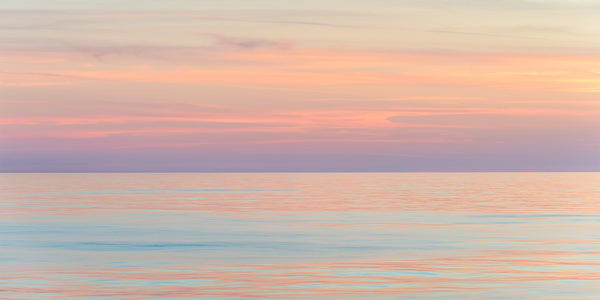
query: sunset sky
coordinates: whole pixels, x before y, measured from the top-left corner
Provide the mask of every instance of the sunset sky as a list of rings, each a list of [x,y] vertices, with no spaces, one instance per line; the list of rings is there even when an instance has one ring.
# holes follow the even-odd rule
[[[600,2],[595,0],[450,0],[292,1],[90,0],[86,1],[0,0],[0,171],[600,171]]]

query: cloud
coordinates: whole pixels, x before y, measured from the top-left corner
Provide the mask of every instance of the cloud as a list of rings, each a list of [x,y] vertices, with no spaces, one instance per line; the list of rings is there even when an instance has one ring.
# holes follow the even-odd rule
[[[15,87],[29,87],[42,86],[65,85],[71,84],[74,81],[79,81],[85,79],[84,77],[75,75],[70,75],[54,73],[38,72],[8,72],[0,71],[0,86]]]
[[[129,45],[107,46],[99,46],[75,44],[71,43],[66,43],[65,45],[67,49],[89,55],[99,61],[104,61],[107,57],[114,56],[118,56],[144,58],[165,60],[165,57],[161,54],[165,53],[159,47],[155,47],[144,45]]]
[[[287,41],[270,40],[266,39],[248,38],[239,38],[216,33],[204,33],[215,40],[218,46],[222,46],[243,49],[241,50],[269,49],[288,50],[294,48],[294,43]]]
[[[502,1],[486,0],[477,1],[465,0],[447,0],[443,1],[435,0],[425,0],[419,2],[420,5],[433,6],[453,7],[454,8],[459,7],[463,9],[483,9],[506,10],[521,10],[525,9],[530,10],[541,9],[545,9],[549,10],[571,8],[584,10],[591,8],[597,8],[599,3],[595,0],[506,0]],[[403,2],[408,4],[413,2],[405,0]]]
[[[221,53],[215,58],[221,62],[221,67],[208,70],[190,67],[171,70],[81,70],[65,71],[61,74],[104,80],[187,83],[254,84],[277,86],[293,85],[299,86],[350,85],[435,85],[474,86],[490,88],[524,90],[582,91],[596,88],[600,75],[591,69],[599,57],[572,56],[503,56],[419,55],[386,53],[351,52],[304,49],[305,50],[282,52],[278,51],[230,52]],[[238,43],[237,47],[256,47],[256,44]]]
[[[237,38],[212,34],[212,38],[216,40],[215,51],[204,48],[164,47],[93,47],[73,47],[70,52],[44,52],[45,59],[54,62],[43,64],[28,64],[27,70],[23,70],[23,62],[28,54],[32,56],[32,62],[39,60],[40,54],[36,52],[4,51],[9,57],[3,76],[5,85],[31,85],[69,82],[80,80],[134,82],[219,84],[234,85],[250,85],[296,89],[331,86],[389,86],[394,85],[411,86],[424,85],[477,87],[490,89],[577,92],[585,93],[596,92],[600,75],[594,68],[600,57],[591,55],[468,55],[452,53],[426,54],[399,52],[296,48],[288,48],[287,42],[258,39]],[[114,54],[116,60],[88,67],[81,67],[81,63],[90,62],[74,54],[82,52],[102,60]],[[162,58],[173,61],[155,61],[151,64],[145,57]],[[140,60],[127,60],[124,56],[140,57]],[[9,59],[14,54],[20,61],[14,63]]]

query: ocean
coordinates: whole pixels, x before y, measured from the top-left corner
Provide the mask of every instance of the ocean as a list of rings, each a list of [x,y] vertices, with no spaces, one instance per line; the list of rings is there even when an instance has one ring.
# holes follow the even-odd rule
[[[0,179],[0,299],[600,299],[600,173],[59,173],[2,173]]]

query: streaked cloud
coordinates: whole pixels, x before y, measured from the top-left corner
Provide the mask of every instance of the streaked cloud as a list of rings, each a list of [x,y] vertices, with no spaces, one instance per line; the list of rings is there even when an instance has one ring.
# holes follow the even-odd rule
[[[63,148],[98,152],[105,157],[126,149],[152,149],[165,155],[170,151],[214,155],[215,161],[236,160],[245,166],[267,164],[272,156],[274,165],[303,165],[305,169],[323,165],[317,154],[338,155],[339,161],[330,160],[339,168],[346,158],[358,167],[408,164],[428,155],[431,161],[444,162],[450,170],[459,160],[469,165],[468,158],[499,168],[503,157],[517,163],[518,152],[531,159],[530,168],[538,158],[567,165],[577,157],[594,167],[597,150],[599,71],[598,21],[593,3],[545,1],[420,1],[378,2],[367,5],[359,0],[346,3],[289,2],[245,4],[233,1],[196,4],[180,0],[166,9],[163,2],[144,3],[133,1],[109,7],[104,2],[64,3],[50,6],[36,0],[9,5],[1,12],[0,133],[4,153],[14,155],[46,149],[54,155]],[[261,158],[253,162],[247,151]],[[536,149],[547,155],[532,156]],[[294,157],[305,157],[294,164]]]

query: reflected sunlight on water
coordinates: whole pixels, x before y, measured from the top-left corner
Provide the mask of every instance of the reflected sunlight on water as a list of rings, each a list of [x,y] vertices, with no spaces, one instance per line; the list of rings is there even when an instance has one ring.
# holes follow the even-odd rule
[[[600,298],[600,173],[214,173],[98,173],[94,174],[2,174],[0,245],[0,299],[246,299],[250,298],[379,299],[596,299]]]

